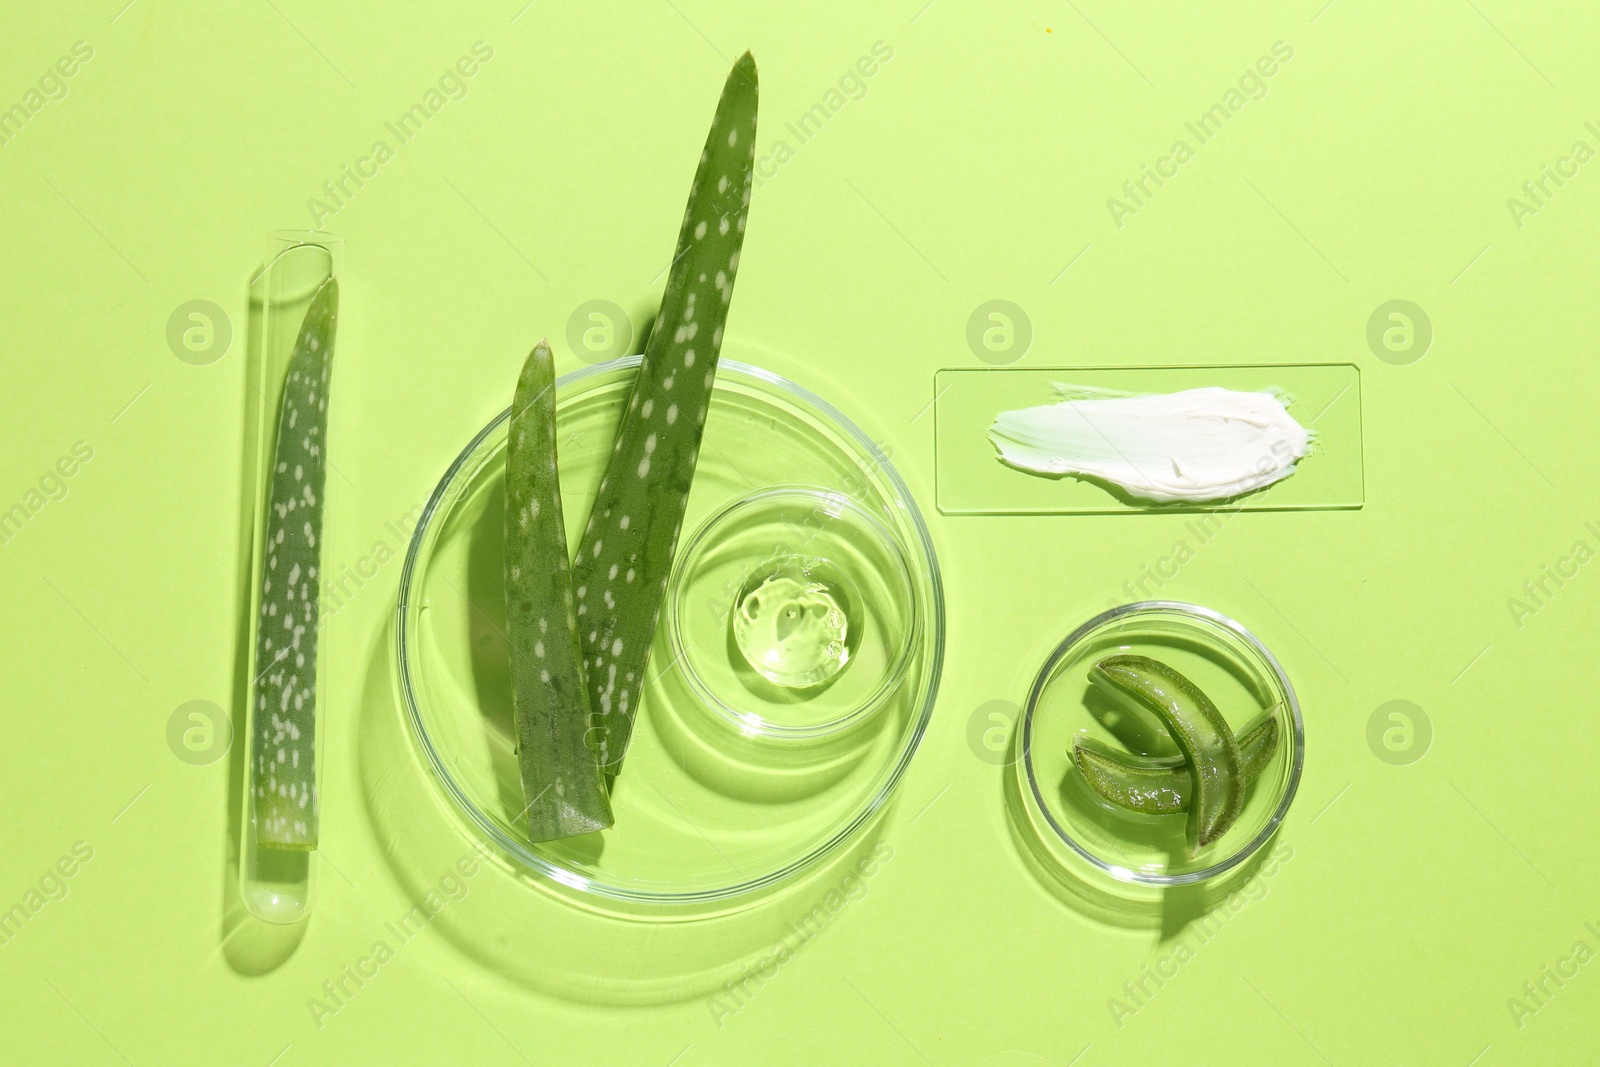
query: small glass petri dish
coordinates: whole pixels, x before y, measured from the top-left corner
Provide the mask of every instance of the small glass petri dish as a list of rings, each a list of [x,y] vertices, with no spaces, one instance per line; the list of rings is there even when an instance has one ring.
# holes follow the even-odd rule
[[[851,729],[762,730],[711,707],[702,690],[713,657],[728,652],[727,624],[706,636],[686,625],[676,655],[669,634],[673,600],[664,603],[628,753],[611,792],[614,826],[597,834],[535,844],[527,841],[514,737],[503,586],[505,448],[509,410],[492,419],[451,463],[422,511],[401,572],[395,635],[400,694],[422,759],[467,832],[499,850],[534,883],[586,905],[664,918],[700,916],[709,907],[735,907],[813,867],[859,835],[890,798],[924,735],[935,700],[943,657],[944,607],[932,539],[910,494],[882,447],[825,400],[771,372],[724,357],[719,366],[683,528],[704,543],[679,553],[676,569],[715,553],[713,530],[734,528],[742,515],[771,518],[801,500],[825,504],[827,557],[849,577],[849,596],[873,607],[850,664],[810,696],[826,696],[878,677],[858,701],[873,710]],[[636,355],[567,374],[557,381],[558,461],[569,547],[580,537],[640,361]],[[903,645],[875,666],[863,651],[872,627],[903,626]],[[679,576],[678,589],[699,588]]]
[[[689,685],[706,706],[750,734],[797,741],[849,728],[877,712],[901,685],[915,649],[923,616],[906,546],[889,526],[844,493],[812,486],[778,486],[735,499],[700,525],[682,550],[668,593],[667,629],[675,660],[682,665]]]
[[[1014,765],[1026,813],[1048,854],[1072,872],[1087,867],[1120,882],[1151,886],[1180,886],[1203,882],[1239,868],[1274,834],[1295,798],[1304,758],[1304,739],[1300,708],[1291,683],[1273,654],[1245,626],[1210,608],[1178,602],[1150,601],[1119,606],[1083,623],[1052,652],[1034,681],[1015,740],[1021,752]],[[1141,654],[1170,664],[1210,697],[1235,731],[1259,714],[1270,714],[1278,720],[1279,743],[1268,763],[1247,790],[1243,813],[1232,828],[1193,857],[1188,853],[1184,815],[1143,815],[1113,804],[1090,790],[1070,757],[1075,740],[1084,736],[1137,754],[1164,756],[1177,754],[1176,746],[1158,720],[1116,710],[1089,685],[1087,671],[1099,659],[1121,653]]]

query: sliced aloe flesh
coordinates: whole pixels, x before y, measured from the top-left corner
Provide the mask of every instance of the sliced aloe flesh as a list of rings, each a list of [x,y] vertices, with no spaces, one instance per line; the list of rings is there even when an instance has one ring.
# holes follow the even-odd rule
[[[1125,654],[1100,659],[1088,672],[1091,683],[1117,705],[1154,714],[1169,732],[1188,764],[1191,786],[1186,838],[1192,854],[1216,840],[1232,826],[1242,811],[1245,785],[1240,750],[1233,733],[1211,700],[1185,676],[1162,662],[1144,656]]]
[[[616,775],[627,747],[694,471],[743,239],[752,184],[757,104],[757,71],[748,52],[735,63],[727,79],[695,177],[659,311],[621,421],[616,442],[573,562],[579,628],[602,760],[610,780]]]
[[[329,277],[312,297],[287,364],[270,475],[256,645],[251,780],[253,829],[260,847],[307,851],[318,847],[319,805],[315,759],[319,590],[326,457],[327,395],[338,311],[338,283]]]
[[[504,540],[507,637],[509,641],[519,770],[527,807],[529,840],[537,842],[589,833],[611,826],[613,819],[596,752],[592,746],[590,705],[579,640],[558,476],[553,356],[542,339],[527,359],[518,380],[508,432]]]
[[[1191,778],[1187,761],[1183,756],[1154,757],[1137,755],[1111,748],[1092,738],[1080,738],[1074,744],[1073,759],[1089,787],[1102,798],[1120,806],[1144,814],[1157,815],[1180,814],[1188,811],[1191,793]],[[1268,711],[1259,716],[1235,734],[1241,757],[1241,769],[1247,788],[1265,768],[1276,751],[1279,734],[1277,719]]]

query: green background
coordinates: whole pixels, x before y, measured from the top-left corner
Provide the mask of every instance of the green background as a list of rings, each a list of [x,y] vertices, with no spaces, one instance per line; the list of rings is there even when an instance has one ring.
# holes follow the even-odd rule
[[[0,908],[20,902],[78,841],[93,854],[0,950],[1,1045],[14,1063],[870,1063],[1397,1062],[1447,1065],[1573,1062],[1595,1044],[1600,965],[1586,963],[1519,1025],[1506,1002],[1600,927],[1591,811],[1599,535],[1592,351],[1600,163],[1560,164],[1600,114],[1600,15],[1592,6],[1479,0],[1204,5],[831,3],[798,9],[680,0],[324,6],[297,0],[27,5],[9,3],[0,40],[0,108],[19,102],[78,40],[94,53],[0,150],[6,339],[0,510],[21,503],[30,517],[0,548],[0,702],[8,727]],[[945,679],[930,731],[880,831],[894,855],[818,938],[722,1025],[694,982],[630,1003],[600,987],[550,991],[562,959],[533,956],[517,976],[480,965],[463,939],[515,936],[518,892],[494,893],[491,869],[452,910],[453,935],[425,930],[320,1029],[306,1004],[444,869],[409,870],[360,770],[361,723],[397,723],[385,643],[400,563],[392,561],[329,623],[330,699],[322,898],[299,943],[268,967],[230,911],[229,758],[194,767],[168,748],[168,717],[190,699],[231,706],[247,287],[269,229],[311,224],[307,204],[480,39],[494,58],[323,225],[348,239],[334,416],[339,558],[355,559],[426,496],[448,461],[505,400],[530,341],[548,332],[564,371],[580,364],[560,340],[576,307],[611,299],[642,323],[654,306],[698,149],[729,60],[749,46],[762,66],[761,157],[791,147],[756,192],[728,345],[823,394],[892,446],[941,550],[950,613]],[[1049,648],[1184,538],[1185,515],[941,517],[932,510],[934,373],[984,365],[967,344],[968,316],[992,298],[1024,308],[1033,342],[1016,367],[1348,361],[1361,367],[1366,503],[1361,511],[1241,514],[1155,591],[1238,617],[1281,656],[1305,706],[1308,762],[1272,878],[1134,1014],[1117,1017],[1107,1002],[1192,932],[1104,922],[1066,905],[1032,874],[1013,838],[997,765],[968,725],[1022,695]],[[1365,340],[1373,310],[1397,297],[1423,307],[1435,334],[1420,362],[1380,362]],[[174,308],[214,300],[233,322],[231,351],[203,367],[176,358],[165,337]],[[1378,758],[1367,723],[1387,701],[1414,701],[1432,724],[1426,757],[1403,766]],[[1280,40],[1293,54],[1207,144],[1184,130]],[[880,40],[894,53],[806,144],[784,131]],[[1187,137],[1194,157],[1119,226],[1106,201]],[[1573,174],[1518,220],[1506,203],[1547,164]],[[604,943],[622,968],[669,933],[641,922]],[[1507,603],[1549,566],[1573,575],[1520,620]],[[383,768],[388,789],[432,798],[414,760]],[[40,481],[78,441],[93,452],[67,479]]]

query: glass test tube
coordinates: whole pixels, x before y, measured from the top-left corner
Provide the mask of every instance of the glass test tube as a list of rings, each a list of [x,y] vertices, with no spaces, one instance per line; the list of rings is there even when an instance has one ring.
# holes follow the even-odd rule
[[[249,618],[245,773],[238,886],[246,909],[259,920],[281,924],[298,922],[309,913],[315,890],[327,659],[320,651],[319,585],[324,546],[328,393],[343,239],[316,231],[280,231],[268,234],[265,266],[254,287],[261,301],[259,345],[247,366],[246,411],[251,413],[246,445],[253,485]]]

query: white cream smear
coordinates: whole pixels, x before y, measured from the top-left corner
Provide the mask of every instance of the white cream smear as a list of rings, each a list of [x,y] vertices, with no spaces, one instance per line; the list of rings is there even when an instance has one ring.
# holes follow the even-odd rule
[[[1004,412],[997,416],[988,433],[1005,464],[1044,475],[1078,475],[1114,484],[1134,497],[1155,502],[1198,502],[1222,500],[1258,490],[1293,475],[1297,461],[1307,455],[1313,434],[1287,413],[1285,396],[1277,391],[1247,392],[1209,386],[1166,394],[1133,394],[1055,383],[1059,403]]]

